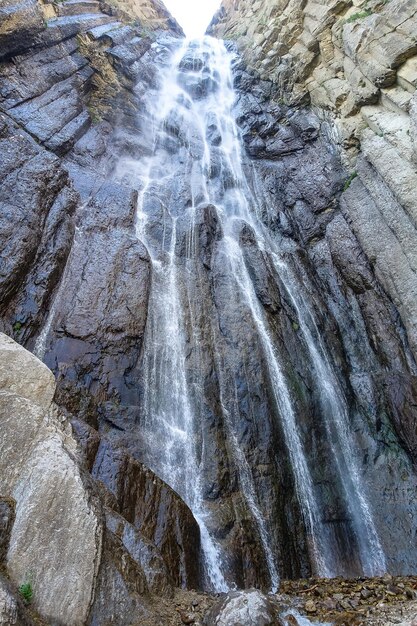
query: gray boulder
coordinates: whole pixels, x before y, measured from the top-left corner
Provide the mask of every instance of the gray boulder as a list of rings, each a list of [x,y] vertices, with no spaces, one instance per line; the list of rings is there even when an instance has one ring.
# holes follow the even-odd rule
[[[279,608],[270,598],[258,590],[252,589],[251,590],[230,592],[216,604],[212,608],[204,620],[204,626],[283,626],[283,623],[278,614]]]

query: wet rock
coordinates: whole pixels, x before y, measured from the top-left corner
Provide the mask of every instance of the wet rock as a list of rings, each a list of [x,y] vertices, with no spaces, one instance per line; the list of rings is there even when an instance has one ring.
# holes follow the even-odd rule
[[[248,224],[243,223],[240,232],[240,241],[244,251],[244,257],[248,267],[254,286],[257,296],[264,306],[273,313],[277,313],[281,307],[281,302],[279,288],[273,274],[273,270],[267,257],[259,248],[254,233]]]
[[[243,592],[230,592],[214,606],[204,620],[204,626],[281,626],[284,624],[278,615],[277,608],[270,599],[259,591],[255,590],[250,590]]]
[[[52,347],[48,350],[52,337],[46,338],[46,361],[57,374],[59,401],[73,413],[77,414],[91,423],[96,424],[97,409],[104,419],[119,420],[123,412],[116,409],[121,405],[134,406],[138,404],[138,396],[127,379],[134,379],[145,325],[150,273],[149,257],[144,247],[133,234],[133,220],[136,195],[115,184],[107,183],[102,188],[87,205],[83,216],[84,232],[75,242],[66,272],[66,289],[58,294],[54,324],[58,331]]]
[[[204,98],[210,93],[216,91],[218,87],[217,81],[209,75],[204,75],[204,71],[200,74],[192,74],[183,72],[183,73],[179,75],[179,83],[192,98],[198,100]]]
[[[148,591],[145,577],[139,565],[124,548],[122,542],[111,533],[105,531],[103,539],[103,546],[94,599],[89,616],[89,623],[94,626],[116,621],[121,626],[133,626],[151,615],[151,611],[148,606]]]
[[[77,199],[70,185],[67,173],[62,169],[57,158],[38,146],[29,135],[23,132],[5,116],[0,117],[0,133],[2,148],[0,167],[3,181],[2,190],[2,218],[0,222],[0,235],[3,253],[0,269],[0,291],[2,298],[3,326],[22,340],[27,340],[45,315],[41,308],[46,306],[70,249],[74,228],[72,217]]]
[[[195,254],[202,262],[205,268],[209,270],[211,266],[212,259],[216,244],[223,236],[223,234],[217,207],[211,204],[202,203],[195,207],[191,207],[181,216],[176,225],[176,231],[177,233],[175,251],[179,257],[185,258]]]
[[[106,509],[106,528],[116,537],[120,539],[126,552],[135,562],[140,568],[141,572],[141,576],[145,579],[144,588],[149,590],[150,593],[168,598],[173,595],[173,579],[169,572],[173,572],[174,566],[172,563],[166,564],[161,553],[156,546],[142,533],[142,529],[128,523],[125,518],[119,515],[113,510]],[[113,503],[114,508],[117,508],[117,503]],[[175,524],[175,519],[171,521]],[[170,532],[168,528],[166,532]]]
[[[103,483],[116,499],[118,512],[129,522],[140,530],[141,535],[157,547],[164,561],[169,577],[176,586],[194,588],[198,588],[200,584],[199,552],[200,548],[199,528],[190,511],[177,494],[145,467],[127,454],[122,448],[113,445],[104,439],[100,444],[92,471],[93,478]],[[147,493],[146,499],[142,498],[144,493]]]
[[[282,11],[276,11],[269,0],[261,0],[254,11],[250,3],[244,2],[235,7],[230,0],[225,0],[208,30],[218,36],[233,36],[249,68],[262,79],[269,80],[278,92],[280,101],[299,103],[309,99],[315,108],[331,118],[330,138],[353,176],[357,173],[366,190],[360,189],[359,180],[351,191],[348,177],[346,213],[365,254],[375,267],[378,279],[399,310],[415,355],[415,329],[412,322],[416,316],[412,309],[415,298],[415,213],[413,194],[416,185],[415,170],[415,95],[415,43],[411,34],[416,26],[415,6],[410,2],[387,5],[383,4],[361,11],[348,2],[337,8],[333,2],[323,2],[319,11],[312,1],[303,6],[290,4]],[[248,123],[250,109],[243,106],[243,118],[237,118],[249,127],[244,135],[251,155],[263,154],[267,145],[264,140],[250,135],[257,130]],[[300,132],[303,139],[316,136],[315,123],[309,124],[308,117],[298,113],[288,121]],[[270,140],[272,149],[283,149],[274,139]],[[328,60],[337,56],[340,62],[330,67]],[[295,28],[300,34],[296,42],[293,37]],[[248,81],[244,80],[242,87],[248,91]],[[318,46],[318,37],[325,44]],[[364,161],[369,165],[365,172]]]
[[[87,423],[80,419],[72,418],[71,421],[71,425],[73,432],[78,444],[80,455],[80,460],[83,466],[89,471],[92,469],[100,443],[100,437],[97,431],[90,427]]]
[[[200,559],[199,548],[200,540],[198,527],[188,508],[172,490],[148,469],[128,455],[121,447],[103,438],[92,428],[80,420],[72,419],[71,423],[85,465],[97,482],[102,499],[106,505],[106,528],[122,542],[124,549],[140,567],[150,591],[168,597],[172,595],[173,586],[200,588],[201,584]]]
[[[85,83],[91,78],[82,74],[53,85],[50,89],[41,95],[14,107],[8,112],[17,123],[23,125],[25,129],[41,143],[57,154],[65,154],[87,130],[90,124],[90,116],[84,109],[81,93],[86,87]]]
[[[0,497],[0,564],[3,564],[5,561],[9,545],[11,531],[15,517],[15,502],[13,499],[9,498]]]
[[[204,66],[204,61],[200,57],[196,56],[192,50],[184,55],[179,64],[179,68],[182,70],[187,70],[195,72],[198,72],[202,70]]]

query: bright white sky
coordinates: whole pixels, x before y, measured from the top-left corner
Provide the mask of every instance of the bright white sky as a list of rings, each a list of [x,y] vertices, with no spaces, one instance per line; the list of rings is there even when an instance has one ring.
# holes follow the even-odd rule
[[[220,0],[163,0],[164,4],[173,16],[179,23],[182,27],[187,37],[198,37],[203,35],[209,24],[214,14],[220,6]]]

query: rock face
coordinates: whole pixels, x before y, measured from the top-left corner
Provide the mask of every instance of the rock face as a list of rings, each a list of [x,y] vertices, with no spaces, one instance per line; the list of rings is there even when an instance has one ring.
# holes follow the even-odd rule
[[[73,215],[77,199],[76,195],[69,185],[68,175],[60,166],[58,158],[38,145],[29,134],[25,133],[6,115],[1,115],[0,124],[2,150],[1,169],[2,181],[2,210],[0,228],[3,253],[0,272],[0,285],[3,315],[10,315],[10,325],[18,336],[27,334],[29,325],[35,332],[42,320],[40,311],[48,306],[50,294],[55,286],[70,249],[74,231]]]
[[[44,616],[73,624],[131,624],[156,620],[151,594],[171,596],[174,586],[197,587],[208,579],[201,567],[200,540],[213,539],[212,562],[222,565],[226,584],[270,589],[274,571],[290,579],[319,570],[312,528],[299,487],[298,451],[302,450],[312,489],[319,508],[317,518],[339,574],[362,575],[382,545],[386,554],[383,567],[395,573],[415,571],[416,405],[417,400],[414,167],[414,97],[407,99],[413,65],[413,3],[375,5],[375,14],[340,23],[353,12],[348,3],[232,3],[224,6],[212,29],[234,32],[246,62],[234,56],[232,81],[222,81],[223,66],[210,64],[215,44],[190,44],[177,64],[179,96],[155,135],[155,112],[164,103],[160,90],[179,46],[179,30],[158,3],[132,3],[136,23],[127,23],[121,3],[70,0],[59,4],[26,2],[27,19],[18,18],[23,6],[5,3],[7,17],[15,13],[18,25],[4,26],[0,80],[2,203],[1,328],[41,358],[55,376],[5,338],[3,382],[8,404],[3,406],[4,458],[9,459],[0,496],[16,501],[15,516],[5,511],[1,542],[8,545],[7,567],[16,584],[32,571],[36,605]],[[192,460],[196,469],[192,482],[198,485],[201,534],[189,507],[166,483],[173,484],[193,506],[185,479]],[[344,95],[351,80],[375,95],[357,102]],[[324,66],[330,73],[328,102],[320,103],[318,85]],[[396,48],[401,31],[407,47],[389,56],[374,47]],[[287,443],[296,425],[300,443],[296,455]],[[349,178],[342,165],[357,157],[356,175]],[[391,96],[401,110],[401,127],[392,119]],[[222,106],[203,114],[207,101],[218,97]],[[256,20],[264,16],[276,25],[272,32]],[[248,27],[244,37],[233,26],[235,18]],[[249,198],[246,215],[236,211],[243,197]],[[56,591],[65,574],[69,581],[65,595]],[[220,123],[217,110],[225,107],[230,117]],[[287,432],[288,403],[295,417]],[[374,129],[390,122],[384,137]],[[174,410],[183,428],[169,422]],[[199,111],[200,126],[186,112]],[[397,7],[404,19],[394,29]],[[63,574],[48,584],[53,568]],[[254,27],[256,50],[248,49]],[[34,525],[45,516],[50,525]]]
[[[150,54],[154,28],[167,29],[176,36],[182,32],[161,3],[137,2],[128,8],[130,23],[125,24],[126,14],[113,6],[91,2],[25,3],[25,11],[39,17],[40,25],[29,37],[30,22],[20,5],[9,3],[1,10],[14,17],[9,27],[4,21],[5,39],[16,47],[5,53],[1,65],[0,118],[2,194],[2,213],[0,227],[3,253],[0,268],[1,328],[37,352],[42,358],[47,351],[48,327],[60,326],[59,358],[46,356],[47,363],[52,366],[59,380],[59,402],[97,427],[97,417],[111,421],[121,395],[124,406],[138,405],[137,392],[133,390],[137,364],[145,324],[150,277],[149,255],[135,235],[136,189],[112,180],[109,174],[117,160],[117,143],[123,145],[137,124],[137,111],[140,106],[140,89],[133,89],[142,74],[142,88],[146,90],[153,79]],[[115,138],[114,125],[116,116],[123,131]]]
[[[136,20],[150,30],[170,30],[179,34],[183,34],[182,28],[167,10],[163,3],[159,0],[131,0],[127,3],[122,0],[113,0],[113,2],[101,2],[101,6],[111,15],[115,14],[123,18],[128,21]]]
[[[119,536],[128,551],[139,552],[149,584],[153,592],[170,591],[172,586],[181,587],[198,588],[200,584],[199,557],[199,533],[192,515],[189,510],[173,491],[163,482],[156,479],[153,473],[140,463],[136,461],[119,445],[112,444],[108,439],[101,439],[98,433],[79,420],[72,420],[73,431],[83,451],[84,463],[102,491],[105,499],[112,511],[108,511],[108,525],[112,528],[112,532]],[[135,529],[140,528],[140,535]]]
[[[65,442],[65,434],[59,430],[58,420],[51,407],[55,387],[54,376],[43,364],[2,334],[1,339],[1,452],[2,466],[0,491],[4,496],[13,498],[16,502],[15,517],[10,536],[7,557],[7,568],[13,580],[19,584],[31,581],[36,592],[36,605],[47,618],[65,620],[69,625],[85,623],[89,612],[101,547],[101,525],[98,511],[85,488],[77,465],[70,455],[71,441]],[[25,385],[26,372],[30,383]],[[72,441],[73,453],[76,447]]]
[[[309,102],[331,120],[333,140],[339,145],[343,161],[351,175],[357,178],[342,199],[342,211],[370,261],[382,286],[399,311],[415,355],[417,350],[416,307],[417,298],[416,255],[416,206],[415,199],[417,154],[415,137],[416,119],[417,58],[416,51],[417,14],[414,1],[403,0],[362,2],[341,1],[275,2],[264,0],[254,3],[244,0],[236,2],[225,0],[209,28],[211,33],[236,40],[249,66],[258,72],[261,78],[271,80],[276,84],[281,97],[288,102]]]
[[[5,335],[0,336],[0,416],[1,422],[0,537],[1,557],[5,559],[8,574],[15,584],[31,583],[33,590],[33,605],[48,622],[77,626],[88,623],[109,624],[116,614],[119,624],[133,624],[142,616],[150,617],[149,592],[171,594],[172,584],[198,586],[199,533],[197,525],[188,509],[173,492],[150,472],[129,459],[125,453],[121,455],[125,465],[131,463],[130,469],[116,466],[117,451],[113,452],[113,462],[103,458],[103,444],[110,455],[109,448],[97,438],[99,469],[93,469],[94,482],[86,473],[88,456],[83,445],[80,451],[70,425],[51,402],[56,387],[53,375],[41,362]],[[0,609],[11,622],[20,605],[7,585],[2,591]],[[144,509],[152,516],[151,528],[141,514]],[[121,603],[125,605],[125,613],[119,613]],[[94,433],[88,432],[89,441],[94,440]],[[136,480],[142,471],[141,482]],[[87,439],[79,437],[81,443]]]
[[[27,48],[28,41],[31,42],[35,40],[37,35],[43,30],[43,17],[40,3],[36,0],[29,0],[24,3],[17,3],[13,0],[4,0],[0,9],[0,58],[7,57],[17,53]]]

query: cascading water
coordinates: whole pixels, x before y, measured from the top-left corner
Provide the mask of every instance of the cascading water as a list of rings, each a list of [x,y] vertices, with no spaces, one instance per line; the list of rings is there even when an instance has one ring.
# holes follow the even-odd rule
[[[148,108],[153,112],[146,130],[151,148],[135,173],[140,177],[137,223],[137,237],[146,244],[152,263],[152,283],[142,365],[142,410],[140,420],[144,462],[177,491],[189,505],[200,526],[208,586],[222,592],[235,581],[215,525],[219,512],[212,508],[207,479],[215,420],[219,421],[244,502],[262,550],[272,590],[279,585],[279,556],[274,534],[273,512],[268,512],[259,492],[241,426],[242,394],[255,423],[258,388],[267,387],[271,413],[280,417],[278,425],[289,459],[296,494],[304,525],[311,564],[315,573],[328,576],[344,573],[327,527],[323,522],[322,505],[309,465],[302,428],[287,378],[285,362],[275,342],[271,319],[260,301],[241,241],[246,238],[281,283],[298,318],[311,367],[315,371],[329,447],[358,544],[362,569],[367,575],[385,571],[384,557],[366,497],[361,487],[353,443],[349,433],[347,406],[311,313],[298,292],[298,285],[281,253],[279,243],[258,217],[256,200],[244,172],[241,140],[233,112],[235,97],[232,72],[233,56],[220,41],[206,37],[200,41],[183,42],[161,72],[159,89],[148,95]],[[262,370],[245,361],[245,350],[258,353]],[[209,405],[210,384],[218,391],[218,403]],[[216,271],[215,285],[209,274],[214,267]]]

